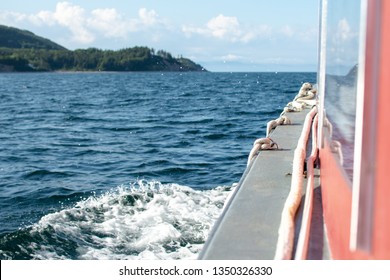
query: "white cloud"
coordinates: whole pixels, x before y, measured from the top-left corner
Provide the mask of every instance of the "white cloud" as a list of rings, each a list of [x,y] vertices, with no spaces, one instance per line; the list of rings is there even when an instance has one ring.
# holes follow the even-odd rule
[[[114,9],[96,9],[91,12],[91,16],[87,20],[87,25],[89,28],[99,32],[104,36],[110,38],[126,38],[128,32],[135,30],[135,29],[131,24],[127,24],[123,19],[121,15]]]
[[[295,32],[291,26],[287,25],[286,25],[282,27],[280,32],[284,35],[288,37],[293,37],[295,34]]]
[[[141,8],[138,13],[139,19],[142,24],[149,26],[156,24],[158,21],[158,17],[157,13],[153,10],[148,11],[146,8]]]
[[[182,31],[187,37],[191,37],[193,33],[194,34],[207,35],[207,30],[202,28],[199,28],[191,26],[184,25],[183,27],[182,25]]]
[[[233,42],[237,42],[237,41],[246,43],[252,40],[261,36],[268,35],[270,32],[270,27],[266,25],[263,25],[255,27],[243,27],[240,23],[237,17],[229,17],[221,14],[211,19],[210,19],[204,27],[195,27],[186,25],[182,26],[182,30],[186,36],[190,37],[194,34],[196,34],[209,37],[213,37],[217,39],[226,40]]]
[[[358,52],[359,48],[355,47],[359,45],[359,34],[358,32],[359,28],[359,24],[350,24],[346,18],[343,18],[334,23],[329,33],[330,39],[328,43],[329,54],[327,55],[330,65],[341,65],[350,68],[358,62]]]
[[[57,22],[62,25],[67,26],[71,26],[75,24],[78,25],[82,25],[82,23],[85,17],[85,13],[84,9],[79,6],[73,5],[71,3],[67,2],[61,2],[56,4],[56,10],[53,15]]]
[[[71,40],[79,43],[86,44],[91,43],[95,38],[93,34],[86,28],[86,14],[83,8],[79,7],[81,6],[74,5],[68,2],[59,2],[56,6],[55,11],[41,11],[35,14],[31,14],[1,13],[0,17],[1,21],[7,23],[11,25],[17,25],[20,23],[31,23],[38,26],[42,26],[44,25],[51,26],[58,25],[66,28],[72,33]],[[6,19],[10,14],[14,17],[11,21]]]
[[[276,31],[277,35],[282,36],[283,39],[286,39],[290,41],[295,40],[293,41],[306,42],[311,42],[309,41],[317,42],[318,34],[318,30],[319,29],[314,26],[310,26],[300,27],[288,25],[284,25]]]
[[[72,40],[84,44],[88,44],[94,41],[95,39],[94,35],[86,28],[87,17],[84,9],[79,6],[73,5],[68,2],[61,2],[56,5],[56,10],[53,14],[56,23],[62,26],[66,27],[71,31],[72,35]],[[46,15],[49,17],[49,14]]]
[[[33,18],[32,22],[37,25],[47,25],[51,26],[55,24],[56,22],[56,20],[53,13],[49,11],[40,11],[38,14],[30,16]]]
[[[6,25],[14,25],[18,23],[29,19],[28,15],[16,12],[6,11],[0,11],[0,23]]]
[[[221,60],[226,61],[237,61],[241,59],[242,59],[242,57],[237,55],[232,54],[228,54],[228,55],[223,56],[222,55]]]
[[[226,17],[221,14],[216,17],[211,19],[207,24],[208,31],[210,32],[212,36],[217,38],[224,39],[228,36],[238,37],[241,35],[240,26],[240,25],[237,18],[235,17]]]
[[[348,21],[344,18],[338,22],[336,36],[337,39],[344,41],[348,40],[354,37],[357,34],[354,34],[351,30],[350,23],[349,25]]]
[[[37,26],[60,26],[70,31],[71,36],[67,39],[73,42],[86,45],[93,43],[98,36],[102,36],[110,38],[119,38],[126,39],[130,33],[141,31],[152,28],[164,26],[164,21],[160,19],[156,11],[143,8],[139,9],[136,18],[127,18],[123,16],[114,8],[107,8],[95,9],[91,11],[87,11],[80,6],[67,2],[58,2],[54,11],[43,10],[35,14],[28,14],[0,11],[0,23],[14,26],[18,26],[22,23],[27,24],[33,24]],[[153,38],[157,41],[159,37],[153,33]],[[66,39],[62,36],[64,41]]]

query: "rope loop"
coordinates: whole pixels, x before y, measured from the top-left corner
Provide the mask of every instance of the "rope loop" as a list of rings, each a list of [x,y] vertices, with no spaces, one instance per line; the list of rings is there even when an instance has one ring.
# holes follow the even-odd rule
[[[248,157],[247,167],[249,165],[255,156],[257,155],[258,151],[263,150],[274,150],[279,149],[278,144],[268,137],[264,138],[260,138],[255,141],[253,145],[253,147]]]
[[[292,101],[293,102],[289,102],[286,107],[285,106],[282,114],[283,114],[287,112],[299,112],[306,108],[306,104],[304,102]]]
[[[274,130],[277,126],[282,125],[288,125],[292,124],[291,120],[286,116],[285,115],[281,115],[278,119],[269,121],[267,124],[267,134],[266,132],[267,138],[273,129]]]
[[[311,83],[305,82],[301,87],[297,95],[295,96],[294,101],[303,100],[310,100],[315,98],[316,96],[316,89],[314,89]]]
[[[301,88],[298,93],[295,97],[293,101],[293,103],[296,102],[304,104],[309,106],[313,106],[316,104],[317,94],[317,90],[314,88],[313,88],[312,84],[305,82],[301,87]]]
[[[259,150],[273,150],[278,149],[278,147],[277,143],[272,140],[271,138],[267,137],[265,138],[260,138],[255,141],[253,145],[255,146],[259,145]]]

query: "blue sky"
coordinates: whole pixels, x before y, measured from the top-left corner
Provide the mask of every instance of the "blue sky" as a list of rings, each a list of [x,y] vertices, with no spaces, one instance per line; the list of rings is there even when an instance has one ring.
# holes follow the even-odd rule
[[[46,37],[70,49],[94,47],[113,50],[135,46],[147,46],[157,50],[162,49],[168,51],[174,56],[188,57],[211,71],[317,71],[318,0],[198,0],[128,0],[113,0],[109,1],[95,0],[71,0],[67,1],[49,0],[31,1],[13,0],[0,3],[0,24],[16,27],[29,30],[40,36]]]

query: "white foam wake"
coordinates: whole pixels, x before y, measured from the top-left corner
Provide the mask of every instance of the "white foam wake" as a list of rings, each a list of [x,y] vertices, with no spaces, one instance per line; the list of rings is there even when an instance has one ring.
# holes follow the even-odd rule
[[[154,181],[139,181],[129,186],[122,186],[100,196],[94,196],[79,202],[74,207],[44,216],[31,230],[31,235],[39,235],[48,242],[33,242],[29,249],[33,251],[33,257],[37,259],[65,259],[69,258],[84,259],[196,259],[214,223],[221,213],[225,201],[231,191],[231,187],[218,187],[214,189],[202,191],[175,184],[164,184]],[[50,238],[45,237],[50,234]]]

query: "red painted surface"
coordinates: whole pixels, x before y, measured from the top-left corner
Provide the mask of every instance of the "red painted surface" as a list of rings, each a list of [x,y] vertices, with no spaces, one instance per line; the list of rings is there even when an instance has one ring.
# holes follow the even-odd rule
[[[342,259],[348,256],[349,233],[350,231],[349,224],[351,213],[350,209],[352,193],[347,179],[344,173],[343,173],[337,159],[330,149],[329,140],[326,136],[324,148],[320,150],[321,168],[321,182],[323,205],[325,226],[330,248],[331,258],[336,259]]]
[[[378,115],[377,143],[376,156],[377,160],[376,165],[376,178],[375,201],[373,249],[373,255],[379,259],[390,259],[390,170],[390,119],[389,115],[390,95],[390,34],[387,29],[390,25],[390,1],[386,0],[382,2],[381,13],[382,11],[381,20],[381,37],[379,82]]]
[[[390,24],[390,1],[369,0],[368,14],[366,51],[365,86],[365,105],[369,106],[377,98],[376,116],[377,120],[377,128],[375,132],[375,146],[363,146],[363,153],[375,153],[376,162],[374,163],[375,167],[374,204],[372,235],[372,246],[370,252],[351,251],[349,247],[351,216],[352,192],[351,184],[339,163],[336,155],[331,152],[329,135],[325,134],[324,148],[320,150],[321,166],[321,182],[323,201],[324,217],[332,259],[390,259],[390,116],[390,111],[388,107],[390,103],[390,33],[386,29]],[[376,26],[373,21],[380,18],[380,31],[379,41],[375,41],[374,30]],[[373,51],[379,42],[379,59]],[[370,124],[370,120],[364,118],[364,125]],[[380,9],[373,8],[378,4],[382,5]],[[378,83],[377,87],[372,85]],[[381,15],[376,14],[378,11]]]
[[[340,165],[336,154],[332,153],[330,148],[329,139],[325,132],[325,137],[324,148],[320,150],[321,166],[321,182],[323,205],[324,217],[326,232],[329,244],[331,257],[333,259],[364,259],[371,258],[362,252],[351,252],[349,248],[350,236],[351,211],[352,195],[351,184],[347,177],[344,170]]]

